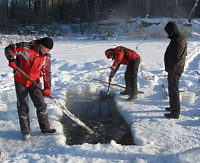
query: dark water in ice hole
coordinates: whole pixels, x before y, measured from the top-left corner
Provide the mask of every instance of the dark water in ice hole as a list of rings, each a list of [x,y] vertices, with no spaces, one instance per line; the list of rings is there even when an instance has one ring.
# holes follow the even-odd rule
[[[116,143],[124,145],[134,145],[133,138],[129,127],[123,118],[119,113],[113,100],[106,100],[100,103],[99,95],[91,95],[71,94],[67,94],[67,107],[70,111],[72,113],[84,123],[94,131],[94,134],[88,134],[87,131],[75,123],[65,115],[62,117],[61,122],[63,126],[64,133],[66,137],[66,145],[74,145],[86,143],[92,144],[96,144],[98,143],[103,144],[107,144],[111,142],[111,140],[115,140]]]

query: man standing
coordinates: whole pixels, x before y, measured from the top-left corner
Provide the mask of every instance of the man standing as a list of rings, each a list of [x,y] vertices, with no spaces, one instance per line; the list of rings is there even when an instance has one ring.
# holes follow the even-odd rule
[[[55,133],[56,131],[55,129],[51,129],[50,126],[47,110],[47,105],[44,100],[44,96],[49,97],[51,93],[51,77],[50,56],[49,52],[53,47],[53,41],[50,37],[45,37],[39,40],[34,40],[30,42],[22,42],[14,44],[11,44],[5,48],[5,55],[9,62],[9,66],[14,69],[14,78],[17,100],[17,106],[22,137],[24,140],[28,140],[30,137],[30,127],[29,114],[28,97],[28,93],[32,101],[37,110],[37,116],[40,128],[42,133]],[[25,77],[18,71],[15,69],[18,67],[23,71],[33,80],[41,86],[40,79],[43,75],[44,90],[42,91],[38,88],[29,80]]]
[[[176,24],[173,22],[168,22],[164,29],[167,32],[168,36],[171,40],[166,50],[164,58],[165,67],[165,71],[169,72],[168,73],[168,82],[169,100],[170,107],[164,110],[171,111],[171,113],[163,115],[167,118],[173,118],[178,119],[180,114],[180,108],[179,89],[179,80],[184,70],[184,67],[187,54],[187,41],[185,37],[180,33],[178,28]]]
[[[135,51],[122,46],[118,46],[118,47],[112,49],[112,48],[105,51],[105,54],[108,59],[112,58],[112,60],[114,60],[113,64],[111,67],[111,72],[109,77],[109,81],[110,83],[112,79],[119,68],[121,64],[127,65],[126,71],[125,74],[125,82],[126,86],[125,91],[120,93],[122,95],[129,95],[129,98],[126,99],[126,101],[131,101],[135,99],[137,99],[137,93],[138,89],[137,84],[137,78],[138,70],[140,62],[140,57]]]

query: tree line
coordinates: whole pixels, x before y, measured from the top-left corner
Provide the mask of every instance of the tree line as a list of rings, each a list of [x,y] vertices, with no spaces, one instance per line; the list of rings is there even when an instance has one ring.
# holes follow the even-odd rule
[[[187,18],[196,0],[0,0],[0,30],[7,29],[11,28],[13,30],[19,26],[30,25],[45,25],[55,23],[69,23],[73,24],[80,23],[86,23],[108,19],[115,18],[115,17],[120,18],[143,17],[149,16],[150,17],[162,17]],[[200,17],[200,5],[199,3],[192,17]]]

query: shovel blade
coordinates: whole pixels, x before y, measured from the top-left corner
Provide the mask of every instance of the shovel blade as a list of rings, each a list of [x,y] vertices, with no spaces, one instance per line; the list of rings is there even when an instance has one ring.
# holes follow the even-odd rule
[[[99,98],[100,102],[103,102],[107,100],[113,100],[115,96],[115,94],[113,93],[109,93],[105,91],[100,91],[99,94]]]

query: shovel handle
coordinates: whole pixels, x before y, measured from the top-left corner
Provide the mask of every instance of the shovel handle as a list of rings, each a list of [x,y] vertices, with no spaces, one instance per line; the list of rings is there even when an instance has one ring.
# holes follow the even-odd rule
[[[100,80],[101,79],[91,78],[94,80],[102,83],[109,84],[108,82]],[[111,84],[109,85],[116,86],[121,88],[125,88],[126,87],[118,84]],[[144,94],[144,92],[142,91],[138,91],[138,93]]]
[[[109,81],[108,86],[107,93],[109,93],[109,89],[111,84],[111,81]]]
[[[37,83],[31,78],[23,71],[18,67],[15,69],[18,71],[29,80],[37,87],[42,91],[42,89],[38,83]]]
[[[95,71],[98,71],[110,68],[111,67],[104,67],[106,68],[101,68]]]
[[[36,82],[31,78],[22,70],[18,67],[16,67],[17,72],[18,71],[29,80],[39,89],[42,91],[43,91],[43,90],[37,82]],[[49,96],[50,99],[55,99],[51,96]]]

